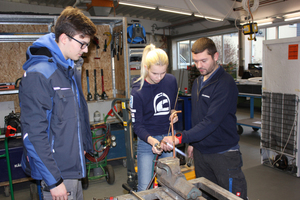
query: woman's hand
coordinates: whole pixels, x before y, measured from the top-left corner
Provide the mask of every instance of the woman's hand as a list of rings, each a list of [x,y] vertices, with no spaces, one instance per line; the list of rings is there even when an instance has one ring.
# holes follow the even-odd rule
[[[149,136],[147,140],[147,141],[151,146],[152,144],[152,151],[154,154],[158,154],[158,155],[162,154],[163,150],[160,146],[160,142],[156,139],[150,136]]]
[[[172,111],[171,109],[171,114],[169,118],[169,119],[171,122],[173,117],[173,124],[177,122],[178,120],[177,112],[176,114],[175,111],[177,111],[173,109]]]

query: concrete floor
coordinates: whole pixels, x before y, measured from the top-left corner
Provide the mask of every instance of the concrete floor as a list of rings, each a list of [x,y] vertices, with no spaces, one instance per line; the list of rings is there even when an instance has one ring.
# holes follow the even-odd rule
[[[240,145],[244,163],[243,170],[247,179],[249,200],[300,200],[300,179],[291,175],[260,164],[260,132],[255,132],[249,127],[243,126],[244,131],[240,138]],[[127,181],[127,170],[123,166],[122,160],[110,162],[113,167],[115,174],[115,182],[113,185],[109,185],[104,178],[97,180],[90,181],[88,189],[84,191],[84,200],[92,200],[93,198],[100,199],[106,197],[122,195],[128,193],[120,186]],[[24,183],[19,183],[14,185],[14,194],[16,200],[31,200],[29,189],[30,182],[26,182]],[[250,116],[248,108],[239,108],[237,114],[238,119],[248,118]],[[4,197],[3,186],[0,189],[0,200],[9,200],[10,197]],[[255,110],[255,117],[260,118],[260,112]]]

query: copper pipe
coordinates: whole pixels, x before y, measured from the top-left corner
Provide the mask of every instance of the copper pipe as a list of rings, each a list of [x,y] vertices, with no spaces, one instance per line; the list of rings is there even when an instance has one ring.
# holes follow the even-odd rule
[[[179,113],[183,112],[181,111],[174,111],[171,115],[171,123],[172,133],[173,147],[173,158],[177,157],[176,156],[175,147],[175,137],[174,133],[173,120],[173,115]]]
[[[178,99],[180,88],[178,88],[178,90],[175,102],[174,109],[176,109],[176,106]],[[168,136],[169,134],[171,126],[170,128],[171,124],[170,124],[168,132]],[[171,113],[171,115],[172,115],[172,114]]]

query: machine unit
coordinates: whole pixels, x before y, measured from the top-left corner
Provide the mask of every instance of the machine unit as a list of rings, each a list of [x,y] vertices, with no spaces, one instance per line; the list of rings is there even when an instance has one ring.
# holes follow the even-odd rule
[[[263,71],[262,100],[262,110],[261,163],[291,174],[300,177],[300,160],[299,149],[300,145],[299,112],[300,80],[300,63],[298,54],[300,43],[300,37],[295,38],[281,39],[264,41],[263,50]]]

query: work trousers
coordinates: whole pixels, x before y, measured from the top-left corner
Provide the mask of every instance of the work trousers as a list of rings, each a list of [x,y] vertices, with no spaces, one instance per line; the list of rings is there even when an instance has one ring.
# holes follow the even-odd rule
[[[233,151],[229,151],[224,153],[218,154],[203,154],[198,150],[194,148],[193,152],[195,169],[196,177],[203,177],[211,181],[236,195],[241,197],[243,199],[247,200],[247,185],[245,177],[241,169],[242,165],[243,165],[242,160],[241,153],[239,150]],[[209,199],[213,199],[215,198],[207,197]]]
[[[138,137],[137,150],[137,155],[138,175],[138,191],[145,191],[153,175],[153,168],[154,164],[153,160],[155,160],[157,154],[153,154],[152,150],[152,146],[148,143],[145,142],[139,138]],[[159,158],[170,157],[172,156],[172,152],[163,152],[159,157]],[[151,136],[153,137],[160,141],[167,135],[161,135],[159,136]]]
[[[83,200],[83,196],[81,180],[75,179],[66,179],[62,182],[64,183],[67,190],[70,194],[68,197],[68,200]],[[45,186],[46,185],[44,181],[42,179],[41,183],[43,198],[43,200],[52,200],[52,196],[50,192],[51,191],[44,191],[43,189]]]

